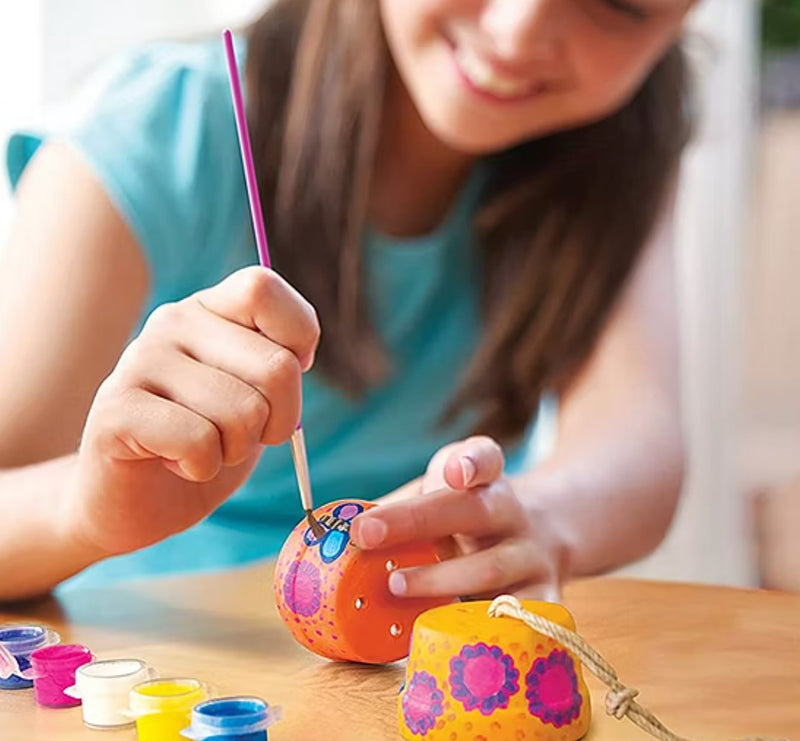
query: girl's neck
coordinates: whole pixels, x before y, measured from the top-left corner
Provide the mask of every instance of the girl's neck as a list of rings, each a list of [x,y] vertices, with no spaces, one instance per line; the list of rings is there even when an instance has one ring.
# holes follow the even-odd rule
[[[431,232],[441,223],[470,171],[474,157],[452,149],[442,142],[426,127],[397,72],[393,69],[388,80],[369,207],[369,220],[381,233],[402,237],[418,236]]]

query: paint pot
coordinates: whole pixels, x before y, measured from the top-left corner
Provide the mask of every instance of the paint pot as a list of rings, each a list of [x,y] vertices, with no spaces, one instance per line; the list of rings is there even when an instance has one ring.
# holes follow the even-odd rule
[[[33,687],[33,671],[30,664],[31,654],[38,649],[59,643],[60,639],[59,634],[39,625],[6,625],[0,627],[0,689],[7,690],[27,689]]]
[[[190,726],[192,708],[209,698],[206,686],[198,680],[185,678],[172,678],[151,680],[137,685],[131,690],[129,697],[129,717],[135,718],[138,741],[185,741],[180,732]]]
[[[35,650],[30,657],[34,680],[34,695],[37,703],[45,707],[73,707],[79,705],[81,701],[63,692],[74,684],[76,671],[79,667],[92,661],[93,657],[91,651],[85,646],[73,644],[60,644],[45,647]]]
[[[113,659],[88,663],[79,667],[75,675],[75,685],[64,690],[65,694],[82,701],[83,721],[90,728],[103,729],[131,725],[135,722],[128,713],[130,692],[134,686],[157,677],[155,670],[139,659]]]
[[[253,697],[229,697],[209,700],[198,705],[191,712],[191,727],[183,731],[181,735],[194,741],[268,741],[268,728],[282,717],[280,708],[271,708],[264,700]]]
[[[438,607],[421,615],[414,625],[412,644],[398,706],[400,735],[408,741],[443,741],[484,738],[493,741],[516,741],[527,739],[542,741],[576,741],[588,734],[591,718],[590,697],[577,656],[555,641],[535,631],[522,621],[489,616],[489,601],[476,601]],[[573,618],[564,607],[552,603],[522,600],[524,608],[572,631],[576,628]]]
[[[438,559],[434,546],[428,543],[413,543],[372,551],[362,551],[351,542],[349,534],[351,521],[361,513],[373,507],[374,503],[357,500],[345,500],[322,506],[314,514],[326,532],[318,539],[304,520],[294,529],[281,550],[275,569],[274,594],[280,616],[296,640],[311,651],[326,658],[372,664],[389,663],[407,656],[412,626],[417,616],[426,610],[452,601],[448,599],[395,597],[389,590],[388,581],[392,570],[436,563]]]

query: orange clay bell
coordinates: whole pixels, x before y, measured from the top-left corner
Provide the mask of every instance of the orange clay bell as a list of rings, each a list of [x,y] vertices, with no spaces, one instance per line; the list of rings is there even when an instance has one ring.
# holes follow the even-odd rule
[[[376,506],[368,501],[344,500],[315,509],[315,516],[326,531],[322,538],[316,539],[305,520],[298,524],[285,543],[279,555],[275,571],[274,592],[279,614],[297,641],[311,651],[329,659],[374,664],[390,663],[407,656],[413,622],[423,611],[450,601],[446,599],[397,598],[388,590],[388,577],[391,570],[435,563],[438,559],[432,544],[416,543],[374,551],[362,551],[351,542],[349,534],[350,524],[359,513]]]

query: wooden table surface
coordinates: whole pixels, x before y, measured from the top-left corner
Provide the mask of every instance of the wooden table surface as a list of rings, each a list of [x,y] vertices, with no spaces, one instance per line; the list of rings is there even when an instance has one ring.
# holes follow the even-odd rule
[[[153,663],[164,676],[194,676],[213,684],[221,694],[255,694],[284,707],[285,718],[269,732],[271,741],[376,741],[399,738],[396,728],[397,695],[404,667],[369,667],[335,664],[321,660],[296,645],[276,614],[270,590],[272,568],[265,566],[213,575],[164,579],[99,590],[75,591],[61,598],[0,610],[0,622],[40,621],[60,631],[64,641],[86,643],[100,658],[137,657]],[[775,593],[601,578],[577,582],[568,588],[563,601],[576,617],[579,631],[613,664],[624,683],[641,690],[640,701],[653,710],[675,733],[705,741],[760,735],[800,739],[800,597]],[[129,741],[136,737],[131,729],[103,735],[83,728],[80,709],[49,710],[36,707],[31,690],[0,693],[0,741],[76,741],[102,738]],[[621,722],[604,715],[602,685],[587,674],[595,711],[589,741],[633,741],[648,737],[626,720]]]

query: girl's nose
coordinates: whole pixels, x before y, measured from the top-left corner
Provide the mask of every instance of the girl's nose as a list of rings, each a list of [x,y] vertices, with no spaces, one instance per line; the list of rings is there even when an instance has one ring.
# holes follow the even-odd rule
[[[480,18],[481,27],[493,46],[493,52],[502,60],[512,64],[539,63],[548,63],[556,60],[559,44],[558,40],[561,14],[565,0],[487,0]]]

